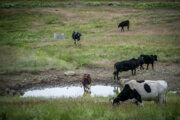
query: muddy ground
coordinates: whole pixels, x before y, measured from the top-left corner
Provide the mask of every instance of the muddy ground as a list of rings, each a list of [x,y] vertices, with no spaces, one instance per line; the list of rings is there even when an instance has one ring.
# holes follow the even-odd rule
[[[114,80],[113,77],[113,68],[82,68],[80,69],[75,71],[76,74],[72,76],[67,76],[63,73],[67,71],[61,70],[47,70],[35,72],[21,72],[11,73],[7,74],[3,73],[0,74],[0,86],[1,94],[7,92],[7,90],[20,91],[24,91],[31,88],[38,87],[42,87],[58,85],[62,86],[67,85],[80,84],[81,82],[82,74],[87,73],[91,74],[92,78],[92,83],[95,84],[99,83],[102,84],[120,84],[119,80]],[[166,66],[160,64],[156,64],[155,66],[155,70],[152,70],[151,66],[148,70],[139,70],[138,68],[136,75],[134,76],[131,75],[131,71],[124,72],[120,73],[121,80],[122,79],[128,79],[133,80],[131,79],[140,80],[148,80],[146,79],[153,80],[165,80],[168,82],[169,90],[173,90],[180,91],[180,78],[179,74],[176,74],[179,72],[180,64],[174,64]]]

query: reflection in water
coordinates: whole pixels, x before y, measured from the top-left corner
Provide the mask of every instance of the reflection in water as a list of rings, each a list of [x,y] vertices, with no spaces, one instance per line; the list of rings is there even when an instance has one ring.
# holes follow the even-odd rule
[[[83,95],[83,97],[91,96],[91,92],[84,92]]]
[[[30,90],[26,92],[25,93],[22,97],[73,97],[86,96],[90,96],[92,97],[97,96],[101,96],[105,97],[113,95],[114,96],[115,96],[120,92],[120,88],[111,86],[97,85],[93,85],[92,87],[91,85],[90,92],[84,92],[84,88],[79,86],[71,86],[59,87],[55,87],[42,89],[34,90]]]
[[[89,93],[91,93],[91,85],[85,85],[87,86],[83,86],[84,90],[84,92]]]
[[[120,88],[118,87],[114,87],[114,90],[113,90],[116,95],[119,95],[120,92]]]

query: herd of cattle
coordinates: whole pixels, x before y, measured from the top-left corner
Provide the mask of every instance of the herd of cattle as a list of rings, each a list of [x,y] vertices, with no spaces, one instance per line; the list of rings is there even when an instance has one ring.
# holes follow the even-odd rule
[[[118,73],[119,75],[119,72],[131,70],[132,71],[132,75],[135,75],[136,74],[136,70],[140,65],[140,69],[144,69],[143,66],[143,64],[147,64],[147,70],[150,63],[151,65],[152,63],[152,69],[154,69],[154,62],[157,61],[157,55],[141,55],[137,58],[139,59],[132,58],[132,59],[119,62],[118,62],[114,64],[114,68],[115,70],[113,74],[114,74],[114,80],[116,76],[119,81]]]
[[[149,101],[153,100],[158,103],[162,103],[166,104],[166,95],[168,87],[167,82],[163,80],[159,80],[155,81],[151,80],[143,80],[139,81],[135,80],[132,80],[125,82],[120,81],[123,83],[123,89],[117,97],[112,99],[112,103],[115,104],[119,104],[127,100],[135,100],[135,101],[136,104],[141,103],[139,104],[143,106],[143,104],[142,100],[149,100]],[[137,58],[132,58],[132,59],[119,62],[115,63],[114,66],[114,70],[113,75],[114,73],[114,79],[120,80],[119,79],[119,72],[127,71],[131,70],[132,74],[132,75],[136,75],[136,70],[139,66],[141,68],[139,69],[144,69],[143,65],[146,64],[148,69],[150,63],[152,65],[152,69],[154,69],[154,62],[157,61],[157,55],[141,55],[136,59]],[[91,78],[90,74],[84,74],[82,79],[82,83],[84,87],[84,91],[87,92],[90,90]],[[81,33],[74,31],[72,35],[72,37],[74,40],[74,44],[77,45],[77,41],[79,41],[81,36]],[[127,20],[122,22],[118,25],[118,29],[120,27],[122,28],[121,31],[124,31],[124,27],[127,26],[128,31],[129,29],[130,24],[129,20]]]

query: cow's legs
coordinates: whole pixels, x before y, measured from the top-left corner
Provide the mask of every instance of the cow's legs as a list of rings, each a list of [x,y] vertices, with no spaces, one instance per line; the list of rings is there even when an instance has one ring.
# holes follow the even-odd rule
[[[123,27],[121,27],[121,33],[123,31]]]
[[[114,76],[114,81],[116,78],[115,77],[115,73]]]
[[[129,32],[129,26],[128,24],[127,29]]]
[[[148,71],[149,64],[147,64],[147,69]]]
[[[74,39],[74,45],[77,45],[77,41],[78,40]]]
[[[74,45],[78,46],[77,45],[77,39],[74,40]]]
[[[160,95],[159,98],[159,103],[161,104],[163,104],[161,103],[166,104],[166,95],[162,94],[164,95]]]
[[[86,86],[82,86],[84,87],[84,92],[86,92],[85,87]]]
[[[133,69],[131,69],[132,74],[133,76]]]
[[[144,70],[144,69],[143,65],[140,65],[140,69],[143,70]]]
[[[163,103],[166,104],[166,96],[164,96]]]
[[[136,69],[135,67],[134,74],[135,76],[136,74]]]
[[[77,45],[77,38],[76,40],[76,47]]]
[[[143,102],[142,101],[141,96],[137,94],[137,92],[134,93],[136,94],[135,98],[140,104],[140,106],[144,106]]]
[[[119,72],[117,72],[117,80],[119,80],[119,76],[118,78]]]
[[[152,61],[152,68],[154,71],[154,63]]]

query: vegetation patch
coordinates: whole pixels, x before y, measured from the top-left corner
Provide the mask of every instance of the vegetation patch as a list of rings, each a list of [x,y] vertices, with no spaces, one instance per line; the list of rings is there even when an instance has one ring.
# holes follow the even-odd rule
[[[176,94],[174,95],[170,94],[172,95],[168,95],[167,104],[168,105],[160,105],[156,104],[153,102],[144,102],[145,106],[143,107],[136,106],[134,103],[124,103],[120,105],[114,106],[109,102],[109,97],[104,98],[102,97],[96,97],[92,98],[87,96],[78,98],[58,98],[54,99],[38,98],[28,98],[8,97],[4,97],[0,99],[0,113],[5,115],[7,119],[21,120],[26,119],[61,119],[72,120],[70,119],[76,120],[93,119],[97,120],[101,119],[106,120],[113,120],[121,118],[123,120],[130,120],[135,119],[142,120],[144,119],[149,120],[153,119],[154,120],[175,119],[179,119],[179,111],[180,103],[179,105],[180,96]]]

